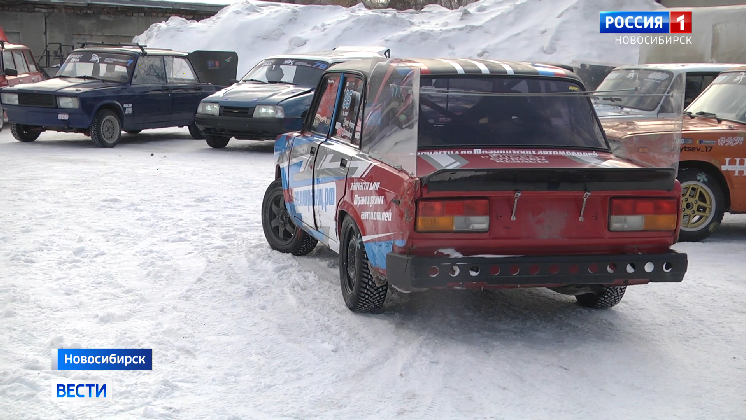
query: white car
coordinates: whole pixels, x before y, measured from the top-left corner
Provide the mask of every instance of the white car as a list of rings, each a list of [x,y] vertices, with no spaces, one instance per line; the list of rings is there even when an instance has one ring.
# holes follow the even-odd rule
[[[670,63],[666,64],[652,64],[621,66],[610,72],[597,88],[593,99],[595,110],[600,118],[608,117],[621,118],[626,116],[637,118],[648,115],[652,118],[667,118],[682,111],[673,109],[672,102],[666,96],[674,79],[680,75],[685,78],[686,85],[684,97],[684,104],[685,108],[714,80],[720,72],[737,67],[744,67],[742,64],[700,63]]]

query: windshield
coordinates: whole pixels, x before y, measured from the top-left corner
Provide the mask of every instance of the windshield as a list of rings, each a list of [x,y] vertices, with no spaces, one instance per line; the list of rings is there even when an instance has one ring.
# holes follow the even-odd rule
[[[114,54],[103,52],[85,52],[81,51],[71,53],[60,68],[55,77],[72,77],[93,78],[101,80],[116,82],[128,82],[135,60],[134,56],[123,54]]]
[[[703,113],[708,113],[715,114],[718,118],[746,123],[746,72],[733,72],[719,75],[713,82],[686,110],[692,114]]]
[[[242,78],[242,81],[251,81],[267,83],[284,83],[297,85],[305,87],[316,87],[323,73],[330,66],[329,62],[317,60],[308,60],[285,58],[277,58],[262,61],[250,71],[247,75]]]
[[[423,77],[421,79],[419,124],[418,128],[419,148],[431,148],[475,146],[484,147],[498,146],[533,147],[557,147],[607,149],[607,145],[589,100],[583,95],[571,96],[582,89],[575,83],[567,80],[509,77],[452,77]]]
[[[667,91],[673,77],[672,72],[660,70],[626,69],[612,71],[597,88],[598,91],[613,91],[613,92],[594,94],[594,103],[599,104],[607,104],[648,111],[653,111],[657,109]]]

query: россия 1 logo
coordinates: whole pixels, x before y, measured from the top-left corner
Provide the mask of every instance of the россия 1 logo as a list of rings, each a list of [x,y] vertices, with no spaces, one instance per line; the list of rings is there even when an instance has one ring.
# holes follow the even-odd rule
[[[681,33],[692,34],[692,11],[686,11],[625,12],[604,11],[600,13],[600,33]]]

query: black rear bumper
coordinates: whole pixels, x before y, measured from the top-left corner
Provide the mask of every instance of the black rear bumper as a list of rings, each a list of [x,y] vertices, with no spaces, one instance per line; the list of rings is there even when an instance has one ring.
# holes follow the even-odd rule
[[[465,257],[461,258],[439,257],[422,257],[388,253],[386,260],[386,270],[388,282],[394,286],[401,288],[428,288],[457,286],[462,283],[478,283],[488,286],[525,286],[611,284],[635,280],[646,280],[650,282],[681,282],[688,268],[687,254],[672,251],[664,254],[579,255],[491,257]]]

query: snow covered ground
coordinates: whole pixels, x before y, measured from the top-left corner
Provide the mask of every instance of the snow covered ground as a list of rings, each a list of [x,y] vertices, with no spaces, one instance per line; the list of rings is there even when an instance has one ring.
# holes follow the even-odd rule
[[[155,24],[133,40],[149,46],[188,51],[203,49],[237,51],[239,58],[239,77],[243,75],[260,60],[271,55],[328,50],[340,45],[383,45],[389,47],[394,57],[454,57],[568,63],[573,60],[627,64],[638,63],[638,45],[620,45],[615,42],[617,34],[599,34],[599,11],[638,11],[657,10],[663,7],[651,0],[482,0],[453,11],[436,5],[426,6],[422,11],[368,10],[361,5],[350,8],[338,6],[303,5],[244,0],[235,2],[222,10],[214,17],[197,22],[174,17],[165,22]]]
[[[391,298],[381,315],[355,315],[342,302],[333,256],[320,248],[310,257],[298,258],[271,251],[263,238],[259,214],[261,197],[272,176],[272,143],[234,141],[223,151],[191,139],[184,128],[130,135],[114,149],[97,149],[82,135],[46,133],[35,143],[15,143],[7,129],[0,134],[0,416],[5,419],[263,419],[470,418],[487,419],[746,419],[746,216],[726,216],[724,226],[706,243],[676,245],[690,255],[690,269],[683,283],[633,286],[621,304],[608,311],[582,309],[570,298],[546,290],[476,291],[434,291]],[[50,371],[50,349],[62,347],[103,348],[153,348],[153,371]],[[114,401],[53,401],[51,379],[56,377],[109,382]]]

